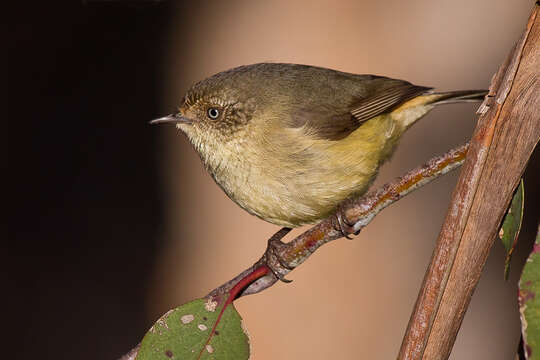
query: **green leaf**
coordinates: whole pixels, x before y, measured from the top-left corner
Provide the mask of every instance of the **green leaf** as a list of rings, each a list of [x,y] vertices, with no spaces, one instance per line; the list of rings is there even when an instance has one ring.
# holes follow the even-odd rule
[[[539,227],[533,249],[524,267],[519,284],[518,298],[521,322],[524,352],[527,360],[540,360],[540,296],[535,296],[540,293],[540,225]]]
[[[501,227],[499,231],[499,236],[505,248],[507,253],[505,261],[504,274],[505,279],[508,279],[509,266],[512,255],[516,246],[522,222],[524,201],[524,192],[523,179],[521,179],[520,183],[515,191],[510,205],[505,216]]]
[[[240,360],[249,358],[249,340],[242,326],[242,319],[231,303],[223,310],[223,304],[219,305],[205,299],[198,299],[171,310],[161,317],[146,334],[141,343],[136,360],[205,359],[231,359]]]

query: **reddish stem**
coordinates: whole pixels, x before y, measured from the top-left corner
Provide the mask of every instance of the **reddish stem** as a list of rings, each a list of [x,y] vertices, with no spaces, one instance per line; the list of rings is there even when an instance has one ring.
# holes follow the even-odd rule
[[[245,288],[260,278],[268,274],[270,270],[265,264],[256,268],[251,272],[244,277],[229,291],[228,296],[224,304],[219,313],[215,323],[210,333],[206,342],[202,348],[199,354],[197,359],[200,359],[206,347],[215,333],[215,331],[227,306],[231,304]]]

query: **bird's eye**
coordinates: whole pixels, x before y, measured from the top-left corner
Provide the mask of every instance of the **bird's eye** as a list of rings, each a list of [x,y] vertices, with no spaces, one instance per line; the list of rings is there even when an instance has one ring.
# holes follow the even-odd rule
[[[219,110],[216,108],[210,108],[207,110],[207,114],[209,118],[214,120],[218,118],[220,114]]]

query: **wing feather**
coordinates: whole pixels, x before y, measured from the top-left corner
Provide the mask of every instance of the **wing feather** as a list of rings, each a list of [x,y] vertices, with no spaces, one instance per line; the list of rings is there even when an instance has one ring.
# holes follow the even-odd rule
[[[383,113],[388,112],[415,97],[431,90],[429,87],[417,86],[407,82],[388,78],[371,76],[362,78],[358,80],[361,84],[361,94],[336,88],[336,93],[339,94],[338,99],[331,103],[320,102],[306,107],[298,108],[291,116],[290,127],[304,127],[306,133],[318,138],[330,140],[339,140],[346,137],[366,121]]]
[[[414,85],[407,82],[397,82],[393,87],[387,88],[382,91],[378,91],[367,97],[359,101],[350,112],[359,123],[360,124],[376,116],[389,111],[396,107],[413,98],[427,92],[432,88]]]

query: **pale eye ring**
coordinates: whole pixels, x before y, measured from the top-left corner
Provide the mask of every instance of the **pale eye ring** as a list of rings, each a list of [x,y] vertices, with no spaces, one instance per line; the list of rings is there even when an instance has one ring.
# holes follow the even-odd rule
[[[208,108],[207,113],[207,114],[209,118],[214,120],[218,118],[220,115],[220,110],[214,107],[210,107],[212,108]]]

